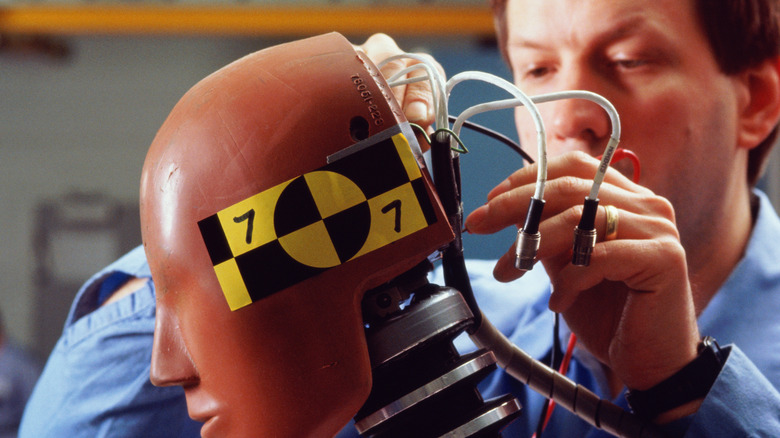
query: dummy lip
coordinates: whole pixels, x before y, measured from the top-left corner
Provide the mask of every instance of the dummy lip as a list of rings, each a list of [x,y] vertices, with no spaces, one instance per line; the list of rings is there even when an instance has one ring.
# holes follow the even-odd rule
[[[188,414],[193,420],[205,423],[212,420],[218,416],[219,406],[217,402],[201,393],[197,393],[194,391],[189,391],[185,390],[185,394],[187,401]]]
[[[199,422],[206,423],[214,419],[218,416],[216,412],[212,411],[195,411],[191,409],[189,411],[189,416],[194,420]]]
[[[220,434],[216,432],[218,430],[220,422],[220,417],[214,408],[210,409],[196,410],[199,408],[203,408],[203,406],[194,404],[191,407],[189,398],[188,401],[188,415],[194,420],[202,423],[200,434],[202,438],[207,438],[211,436],[220,436]]]
[[[194,413],[190,413],[190,418],[194,420],[202,423],[206,423],[215,418],[216,418],[216,415],[208,414]]]
[[[203,425],[201,428],[201,438],[207,438],[211,436],[220,436],[217,432],[212,435],[211,431],[218,428],[218,424],[219,418],[218,416],[208,418],[209,419],[205,420]],[[197,420],[200,421],[202,420]]]

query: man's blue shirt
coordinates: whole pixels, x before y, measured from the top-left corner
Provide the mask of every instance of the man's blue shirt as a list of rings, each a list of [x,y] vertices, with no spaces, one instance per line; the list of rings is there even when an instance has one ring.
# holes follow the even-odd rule
[[[63,333],[53,350],[25,410],[20,430],[20,438],[161,437],[199,437],[201,424],[188,418],[182,387],[156,388],[149,381],[155,310],[155,297],[153,284],[150,280],[144,287],[127,297],[100,307],[101,290],[116,289],[129,277],[151,278],[142,247],[138,247],[91,278],[78,292],[67,318]]]
[[[22,414],[26,403],[41,372],[41,365],[24,350],[8,339],[0,340],[0,438],[16,438]]]
[[[154,321],[154,290],[151,284],[130,296],[110,305],[99,307],[100,286],[113,275],[150,277],[142,248],[138,248],[90,280],[79,292],[70,313],[63,335],[52,354],[25,413],[21,437],[174,436],[198,436],[199,424],[187,419],[182,388],[155,388],[148,382]],[[726,365],[697,414],[670,426],[670,430],[687,431],[687,436],[780,436],[780,351],[777,347],[780,323],[780,221],[765,196],[758,192],[760,203],[759,213],[745,255],[722,288],[699,317],[701,334],[715,336],[722,345],[733,344]],[[540,264],[520,280],[507,284],[497,283],[492,277],[493,261],[468,261],[473,288],[480,306],[489,319],[518,346],[536,358],[548,356],[552,346],[553,315],[546,306],[550,292],[549,280]],[[545,399],[499,370],[482,384],[483,394],[488,397],[512,392],[523,405],[523,415],[505,430],[505,437],[531,437]],[[568,376],[605,398],[603,373],[590,354],[576,349]],[[603,431],[593,431],[586,423],[558,407],[544,436],[607,436]],[[347,426],[339,436],[357,436],[353,427]],[[443,284],[440,270],[432,274],[432,283]],[[458,345],[468,349],[468,339],[458,339]],[[622,394],[614,402],[626,407]]]
[[[670,434],[678,435],[687,430],[686,436],[780,436],[780,349],[777,344],[780,333],[780,220],[765,195],[756,190],[759,203],[758,215],[743,258],[698,319],[700,333],[714,337],[730,351],[727,363],[697,414],[667,427]],[[492,278],[493,262],[473,262],[468,265],[474,291],[481,308],[490,320],[518,346],[537,359],[548,357],[552,348],[553,315],[547,307],[551,286],[540,264],[517,282],[499,285]],[[506,437],[531,437],[546,400],[499,369],[482,387],[486,398],[512,392],[523,405],[524,414],[504,431]],[[610,398],[602,368],[590,354],[577,348],[567,376],[604,398]],[[612,436],[605,432],[596,430],[561,407],[557,407],[544,434],[552,437],[575,436],[601,437]],[[622,393],[612,401],[627,409],[625,398]],[[563,328],[561,335],[564,347],[568,338],[568,331]]]

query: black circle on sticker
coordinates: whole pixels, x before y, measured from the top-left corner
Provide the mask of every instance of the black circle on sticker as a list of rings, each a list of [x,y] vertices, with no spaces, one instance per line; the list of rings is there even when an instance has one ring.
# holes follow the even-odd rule
[[[367,202],[361,202],[361,203],[325,218],[323,220],[339,259],[343,263],[353,257],[363,246],[368,236],[371,225],[371,212]]]
[[[318,209],[306,182],[302,175],[288,184],[281,193],[277,201],[274,212],[274,225],[277,237],[281,237],[312,224],[322,219]]]

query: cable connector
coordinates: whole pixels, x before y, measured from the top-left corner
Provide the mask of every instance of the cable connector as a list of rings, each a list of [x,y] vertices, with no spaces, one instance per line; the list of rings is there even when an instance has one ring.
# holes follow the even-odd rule
[[[588,266],[590,262],[590,257],[596,242],[597,234],[595,228],[595,221],[599,200],[585,197],[583,212],[578,225],[574,231],[574,240],[573,247],[572,264],[579,266]]]
[[[515,262],[515,268],[524,271],[528,271],[532,269],[535,262],[540,243],[540,239],[539,226],[545,201],[532,197],[529,204],[528,211],[524,225],[518,232],[516,241]]]

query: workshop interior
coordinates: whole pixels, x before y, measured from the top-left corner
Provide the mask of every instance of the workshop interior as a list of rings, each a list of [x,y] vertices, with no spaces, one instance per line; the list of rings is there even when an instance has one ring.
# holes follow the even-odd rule
[[[87,28],[39,30],[23,28],[17,33],[3,33],[0,55],[3,116],[1,125],[2,165],[2,241],[4,246],[0,292],[9,333],[44,359],[58,337],[77,287],[107,263],[140,243],[140,230],[137,213],[138,183],[145,153],[160,125],[181,95],[198,80],[232,61],[257,50],[313,35],[307,29],[277,30],[254,29],[213,31],[194,29],[162,32],[153,21],[146,29],[121,29]],[[488,24],[470,33],[435,30],[421,34],[409,30],[399,33],[398,40],[406,49],[434,54],[449,74],[476,68],[505,77],[510,77],[493,39],[489,11],[481,11]],[[463,193],[465,209],[473,209],[484,202],[486,192],[524,161],[498,141],[466,131],[464,136],[479,139],[481,154],[473,154],[462,167],[464,178],[474,182]],[[467,250],[470,258],[494,258],[505,251],[514,236],[510,233],[481,237]],[[468,93],[453,93],[451,106],[464,108],[477,102],[475,94],[498,100],[506,93],[491,86],[471,85]],[[478,115],[475,120],[495,129],[513,124],[511,109]],[[354,23],[335,23],[335,29],[357,44],[381,28],[352,31]],[[378,14],[370,23],[397,20],[392,9],[386,15]],[[505,136],[517,137],[513,129],[504,129]]]

